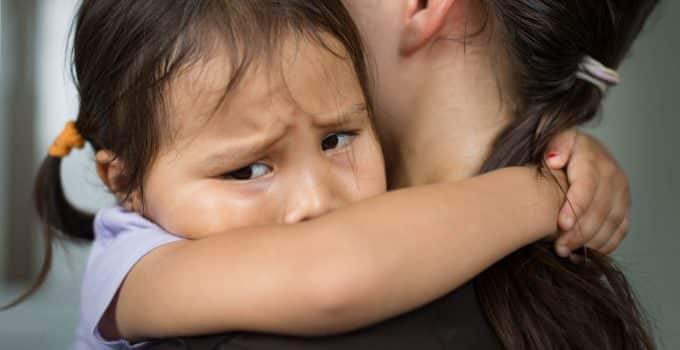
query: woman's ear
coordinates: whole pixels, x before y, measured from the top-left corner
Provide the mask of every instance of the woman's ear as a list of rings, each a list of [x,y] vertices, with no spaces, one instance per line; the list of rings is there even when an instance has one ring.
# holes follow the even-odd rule
[[[446,24],[451,10],[453,6],[458,0],[408,0],[404,30],[401,34],[400,49],[403,55],[409,55],[417,51],[433,40]]]
[[[124,170],[124,164],[122,160],[116,156],[116,154],[108,150],[101,150],[96,153],[95,159],[96,163],[96,169],[98,176],[111,193],[115,195],[120,204],[127,209],[133,211],[137,211],[141,208],[139,195],[138,191],[134,191],[128,194],[123,192],[119,185],[120,179]]]

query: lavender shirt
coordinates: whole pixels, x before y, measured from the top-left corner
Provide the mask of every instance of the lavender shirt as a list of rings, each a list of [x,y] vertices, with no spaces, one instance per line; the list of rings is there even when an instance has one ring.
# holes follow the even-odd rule
[[[81,291],[81,303],[80,320],[76,330],[76,340],[73,348],[77,350],[102,349],[137,349],[145,345],[141,344],[131,345],[124,340],[114,341],[104,341],[98,331],[97,326],[105,311],[113,299],[124,279],[136,263],[143,257],[157,247],[180,240],[181,238],[165,232],[161,228],[137,214],[126,210],[120,207],[103,208],[97,213],[94,224],[95,238],[89,257]]]

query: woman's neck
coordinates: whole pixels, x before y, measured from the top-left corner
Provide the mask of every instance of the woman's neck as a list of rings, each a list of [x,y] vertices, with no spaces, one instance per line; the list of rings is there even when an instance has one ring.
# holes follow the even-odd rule
[[[500,63],[490,58],[496,56],[484,55],[483,49],[460,52],[458,59],[451,60],[450,52],[446,53],[447,61],[439,64],[420,65],[426,67],[432,67],[423,72],[422,79],[427,79],[426,87],[417,94],[412,110],[404,111],[404,116],[395,116],[395,120],[400,121],[398,127],[391,129],[385,149],[388,160],[388,176],[391,180],[389,185],[394,188],[465,179],[476,174],[492,150],[492,146],[498,135],[510,121],[514,113],[513,98],[501,92],[512,90],[507,88],[509,79],[500,75],[504,70]],[[453,82],[449,77],[456,77]]]

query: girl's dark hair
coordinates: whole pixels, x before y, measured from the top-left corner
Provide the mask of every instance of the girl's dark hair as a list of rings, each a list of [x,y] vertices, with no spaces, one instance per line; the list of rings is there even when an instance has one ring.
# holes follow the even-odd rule
[[[75,126],[95,150],[110,150],[125,163],[125,169],[115,185],[120,192],[128,195],[134,191],[143,192],[145,174],[153,160],[166,133],[164,113],[166,87],[176,75],[198,61],[216,47],[226,47],[231,71],[230,81],[225,82],[225,95],[236,85],[250,66],[275,59],[284,40],[291,36],[313,41],[353,65],[364,93],[369,112],[371,108],[362,43],[353,21],[340,0],[309,1],[301,0],[83,0],[76,17],[73,50],[73,72],[80,98],[80,107]],[[60,173],[61,158],[47,157],[43,162],[35,186],[35,200],[38,212],[43,222],[46,241],[43,265],[36,283],[10,307],[22,301],[42,284],[50,268],[53,242],[56,237],[85,242],[94,240],[93,215],[73,206],[64,195]],[[345,52],[338,52],[328,41],[329,37],[341,45]]]
[[[593,57],[608,67],[617,68],[627,53],[658,0],[482,0],[496,33],[500,34],[513,65],[519,109],[515,119],[496,140],[493,153],[481,169],[482,174],[502,167],[522,165],[542,165],[547,144],[556,134],[592,120],[600,109],[603,93],[593,84],[577,79],[575,73],[586,54]],[[483,308],[505,349],[588,349],[597,350],[654,349],[655,345],[635,297],[624,275],[609,257],[587,250],[587,258],[583,264],[574,264],[557,256],[549,243],[535,243],[516,252],[491,267],[476,279],[475,286]]]

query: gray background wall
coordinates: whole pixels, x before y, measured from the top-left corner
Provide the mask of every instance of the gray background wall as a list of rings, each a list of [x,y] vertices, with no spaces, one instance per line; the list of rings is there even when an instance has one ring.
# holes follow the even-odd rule
[[[620,250],[616,253],[657,327],[656,333],[663,349],[680,349],[680,261],[678,251],[680,247],[680,158],[680,56],[680,1],[671,0],[663,2],[661,9],[636,45],[630,57],[622,69],[623,85],[612,91],[605,104],[605,111],[601,124],[592,131],[605,141],[627,172],[631,180],[634,201],[630,234]]]
[[[634,203],[630,236],[616,254],[640,296],[656,327],[655,333],[662,349],[680,349],[680,267],[677,251],[680,247],[680,228],[677,219],[680,215],[680,95],[680,41],[680,1],[667,0],[642,36],[622,70],[623,84],[612,91],[605,104],[603,123],[591,130],[608,145],[629,174],[633,189]],[[35,24],[35,57],[25,58],[34,61],[36,69],[36,90],[31,98],[34,104],[33,113],[36,122],[34,131],[35,157],[39,157],[67,119],[73,118],[77,103],[66,69],[65,45],[76,0],[34,0],[35,18],[17,18],[6,12],[8,5],[32,2],[24,0],[0,0],[2,12],[2,47],[0,69],[0,269],[6,276],[0,276],[0,304],[16,295],[26,284],[6,281],[7,272],[22,268],[8,264],[8,236],[17,232],[9,232],[9,188],[18,185],[9,183],[11,170],[10,155],[26,150],[9,144],[10,126],[9,108],[11,92],[22,72],[12,72],[13,63],[7,49],[13,46],[12,39],[17,37],[15,21],[29,21]],[[68,347],[77,318],[79,286],[88,248],[67,245],[57,249],[54,269],[44,288],[29,301],[7,312],[0,312],[0,339],[3,349],[63,349]],[[103,192],[93,173],[90,154],[86,151],[76,153],[65,162],[67,193],[86,208],[94,208],[110,200]],[[38,259],[40,246],[37,242],[35,252]]]

